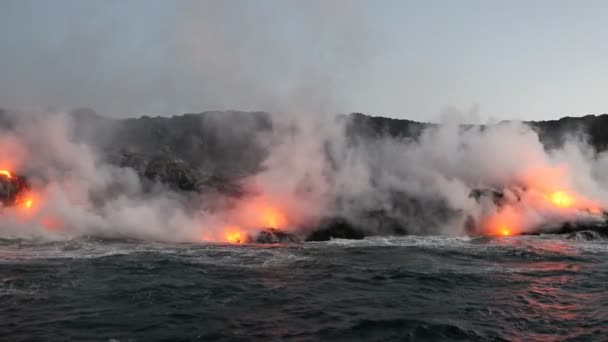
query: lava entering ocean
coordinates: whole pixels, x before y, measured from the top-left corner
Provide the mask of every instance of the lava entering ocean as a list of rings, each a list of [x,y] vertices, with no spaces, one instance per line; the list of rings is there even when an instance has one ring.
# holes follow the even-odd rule
[[[246,241],[244,236],[239,228],[235,228],[229,227],[225,236],[226,240],[226,242],[234,244],[238,244],[243,243]]]
[[[508,236],[535,232],[542,228],[549,230],[567,223],[604,220],[602,206],[598,203],[570,191],[556,190],[544,193],[533,189],[529,189],[519,193],[515,197],[499,202],[495,211],[482,220],[481,235],[498,236]],[[549,223],[555,225],[547,227]]]
[[[3,207],[11,211],[20,220],[32,220],[38,223],[47,230],[57,230],[61,225],[56,218],[51,226],[47,216],[40,217],[36,205],[40,200],[39,194],[30,187],[25,177],[3,168],[0,172],[0,201]]]
[[[29,185],[24,177],[17,175],[10,171],[5,169],[0,169],[0,201],[4,207],[18,207],[27,210],[32,209],[34,201]]]
[[[205,242],[219,242],[233,244],[239,244],[248,243],[254,241],[256,235],[262,231],[269,231],[280,232],[288,227],[288,219],[285,210],[274,204],[266,198],[252,198],[254,199],[244,200],[232,210],[229,213],[224,219],[225,223],[218,229],[204,230],[201,236],[201,240]]]

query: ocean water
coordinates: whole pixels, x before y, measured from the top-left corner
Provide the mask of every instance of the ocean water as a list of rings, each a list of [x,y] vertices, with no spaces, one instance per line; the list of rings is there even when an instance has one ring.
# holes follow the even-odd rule
[[[0,341],[283,341],[351,340],[371,341],[416,340],[425,341],[442,340],[499,341],[608,340],[608,241],[570,241],[561,236],[487,238],[411,237],[371,238],[359,241],[333,240],[328,242],[265,246],[261,245],[210,245],[115,241],[78,240],[51,242],[0,240]]]

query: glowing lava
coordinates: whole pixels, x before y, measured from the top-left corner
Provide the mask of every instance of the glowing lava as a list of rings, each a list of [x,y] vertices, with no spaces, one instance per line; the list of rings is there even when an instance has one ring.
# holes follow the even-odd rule
[[[556,207],[564,209],[574,209],[588,212],[588,213],[596,215],[602,214],[603,211],[600,204],[594,201],[578,195],[574,195],[571,193],[565,191],[559,190],[551,193],[548,198],[552,204]]]
[[[232,225],[227,225],[222,228],[222,235],[220,241],[233,244],[240,244],[246,242],[246,235],[242,229],[238,226]]]
[[[550,195],[550,199],[553,204],[559,207],[564,208],[572,207],[574,203],[574,200],[572,196],[571,196],[567,193],[563,191],[555,191]]]
[[[2,176],[6,177],[10,179],[12,179],[12,174],[7,170],[0,170],[0,176]]]
[[[241,227],[258,229],[261,228],[265,228],[284,229],[288,224],[288,219],[283,208],[280,207],[266,198],[256,198],[241,204],[235,213],[233,219],[234,224]]]
[[[520,232],[522,225],[522,219],[521,214],[514,206],[502,206],[499,210],[489,217],[485,218],[483,225],[485,233],[484,235],[493,236],[510,236],[518,234]]]
[[[262,219],[265,226],[269,228],[273,228],[277,229],[286,225],[286,219],[284,215],[280,211],[274,207],[270,206],[264,206],[261,211]]]
[[[553,190],[545,192],[532,187],[518,196],[516,200],[506,201],[497,206],[496,211],[482,219],[482,233],[489,236],[512,236],[537,229],[544,222],[539,222],[539,218],[548,217],[556,224],[570,222],[581,218],[581,214],[598,216],[604,213],[601,204],[569,190]]]
[[[277,206],[266,197],[256,197],[242,202],[231,211],[223,223],[218,228],[202,234],[201,240],[207,242],[218,242],[234,244],[240,244],[249,243],[253,237],[262,230],[273,229],[285,229],[288,225],[288,219],[282,207]]]
[[[18,207],[23,210],[29,211],[33,209],[34,205],[37,201],[35,200],[36,196],[35,193],[31,192],[32,191],[27,191],[26,193],[20,196],[17,202]]]
[[[244,242],[244,240],[240,231],[231,231],[226,234],[226,238],[227,242],[235,244],[239,244]]]

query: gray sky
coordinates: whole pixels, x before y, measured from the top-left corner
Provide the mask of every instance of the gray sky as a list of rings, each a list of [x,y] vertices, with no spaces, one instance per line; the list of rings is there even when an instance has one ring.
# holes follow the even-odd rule
[[[608,27],[608,1],[332,1],[248,0],[239,1],[97,0],[0,0],[0,107],[35,108],[58,108],[91,107],[103,114],[115,116],[165,115],[216,109],[271,110],[295,107],[343,112],[359,111],[371,114],[427,121],[436,120],[444,113],[458,111],[473,119],[548,119],[563,116],[608,112]]]

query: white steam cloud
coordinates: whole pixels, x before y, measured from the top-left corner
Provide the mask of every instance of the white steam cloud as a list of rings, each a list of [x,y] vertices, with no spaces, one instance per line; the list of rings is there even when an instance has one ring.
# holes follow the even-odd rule
[[[404,139],[387,136],[369,137],[347,133],[351,121],[346,116],[304,115],[273,115],[273,132],[260,138],[269,149],[260,171],[243,179],[242,184],[249,195],[237,198],[220,195],[180,193],[160,184],[145,190],[139,177],[133,169],[114,166],[104,161],[96,147],[73,141],[71,117],[65,114],[20,115],[14,127],[0,132],[0,166],[29,175],[35,199],[35,210],[25,213],[16,208],[2,207],[0,237],[19,237],[68,238],[83,236],[193,242],[223,242],[232,229],[254,234],[260,228],[275,226],[298,233],[307,232],[325,217],[343,217],[370,233],[390,234],[373,214],[381,213],[411,234],[465,234],[465,222],[469,217],[480,223],[491,214],[515,215],[518,232],[528,231],[547,223],[569,220],[580,212],[558,210],[540,199],[556,191],[572,195],[577,202],[605,208],[608,201],[606,190],[608,180],[602,171],[608,163],[607,154],[597,154],[583,139],[572,137],[561,148],[547,151],[533,130],[522,123],[504,123],[485,127],[450,124],[428,126],[417,139]],[[505,208],[486,198],[476,199],[470,195],[473,189],[499,189],[507,199],[520,199]]]

